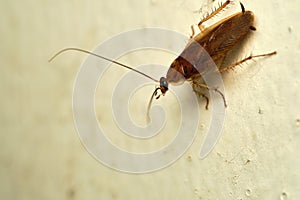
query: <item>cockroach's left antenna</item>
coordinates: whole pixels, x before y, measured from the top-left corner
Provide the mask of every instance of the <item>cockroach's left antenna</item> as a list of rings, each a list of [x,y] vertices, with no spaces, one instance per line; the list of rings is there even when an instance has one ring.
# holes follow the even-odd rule
[[[152,95],[149,103],[147,109],[147,122],[150,122],[150,118],[149,113],[153,99],[157,94],[157,90],[161,90],[163,96],[168,89],[168,84],[165,78],[162,77],[160,80],[156,80],[156,79],[148,75],[129,66],[124,64],[108,58],[94,53],[83,49],[77,48],[65,48],[56,53],[56,54],[49,59],[49,62],[53,61],[56,57],[63,53],[67,51],[77,51],[89,54],[94,56],[108,61],[123,67],[133,71],[146,77],[156,82],[160,82],[160,86],[156,88]],[[160,95],[156,97],[157,100],[160,96]]]
[[[74,51],[78,51],[92,55],[100,58],[106,60],[123,67],[133,71],[142,75],[156,82],[158,82],[160,81],[144,73],[133,68],[129,66],[116,61],[105,57],[94,53],[83,49],[77,48],[66,48],[64,49],[63,49],[58,52],[53,56],[49,59],[49,63],[50,62],[56,58],[56,57],[64,52],[73,50]]]

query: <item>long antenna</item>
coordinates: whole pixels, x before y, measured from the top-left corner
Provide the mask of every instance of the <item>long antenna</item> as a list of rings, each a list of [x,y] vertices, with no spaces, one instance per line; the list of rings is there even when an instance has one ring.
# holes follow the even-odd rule
[[[159,81],[152,77],[148,75],[133,68],[121,63],[105,57],[94,53],[83,49],[77,48],[67,48],[63,49],[58,52],[53,56],[49,59],[49,63],[50,62],[56,58],[57,56],[66,51],[71,51],[69,50],[78,51],[92,55],[100,58],[111,62],[118,65],[126,68],[131,70],[144,76],[156,82],[160,82]]]
[[[148,125],[150,121],[150,109],[152,104],[153,98],[157,95],[157,91],[161,88],[157,87],[154,91],[152,95],[148,104],[147,111],[147,121]]]

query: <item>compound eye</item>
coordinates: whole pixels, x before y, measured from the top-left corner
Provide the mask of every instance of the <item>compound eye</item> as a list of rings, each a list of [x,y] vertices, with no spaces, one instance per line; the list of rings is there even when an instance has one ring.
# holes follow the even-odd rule
[[[160,80],[160,86],[161,86],[167,89],[168,87],[168,83],[165,77],[161,77]]]
[[[168,83],[165,77],[161,77],[160,80],[160,89],[163,95],[168,91]]]

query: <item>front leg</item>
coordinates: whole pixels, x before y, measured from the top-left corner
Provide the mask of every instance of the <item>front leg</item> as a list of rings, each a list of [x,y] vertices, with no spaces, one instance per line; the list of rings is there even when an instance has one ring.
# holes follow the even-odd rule
[[[200,90],[198,86],[199,86],[196,82],[192,82],[193,91],[200,97],[202,97],[206,99],[206,107],[205,105],[206,110],[208,110],[209,102],[209,98]]]
[[[216,88],[213,88],[209,87],[206,85],[202,83],[201,83],[197,80],[193,80],[192,82],[192,86],[195,93],[200,96],[204,97],[206,100],[206,104],[205,108],[208,109],[209,102],[209,98],[199,89],[199,87],[207,90],[212,90],[218,93],[220,93],[218,94],[222,97],[224,104],[224,106],[227,107],[226,99],[225,98],[224,94]]]

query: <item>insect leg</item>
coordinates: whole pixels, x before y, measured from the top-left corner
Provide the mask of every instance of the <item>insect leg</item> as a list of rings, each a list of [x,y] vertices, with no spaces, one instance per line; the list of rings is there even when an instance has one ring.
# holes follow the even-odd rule
[[[192,33],[190,37],[191,40],[193,38],[195,34],[195,30],[193,25],[191,25],[191,29]]]
[[[219,7],[212,12],[213,13],[207,14],[198,24],[198,26],[201,32],[202,30],[203,32],[204,28],[202,25],[203,23],[211,18],[221,11],[228,5],[232,2],[229,0],[228,0],[223,4],[219,5]]]
[[[258,57],[264,57],[274,55],[278,52],[275,51],[270,53],[257,55],[252,56],[254,55],[251,55],[243,59],[232,64],[228,66],[218,70],[221,73],[229,70],[232,69],[237,66],[249,60],[251,60]]]
[[[206,99],[206,107],[205,105],[206,110],[208,110],[209,100],[209,99],[202,91],[201,92],[197,86],[199,86],[196,82],[192,82],[193,91],[200,97],[201,96]]]
[[[223,93],[216,88],[211,88],[204,84],[200,83],[196,80],[195,79],[192,83],[193,88],[194,92],[200,96],[204,97],[206,100],[206,104],[205,108],[208,109],[209,102],[209,98],[202,92],[200,91],[198,87],[200,87],[207,90],[213,90],[218,93],[219,93],[223,100],[225,108],[226,107],[227,107],[226,101],[224,96]]]

